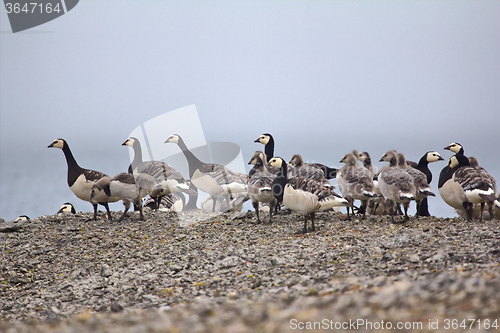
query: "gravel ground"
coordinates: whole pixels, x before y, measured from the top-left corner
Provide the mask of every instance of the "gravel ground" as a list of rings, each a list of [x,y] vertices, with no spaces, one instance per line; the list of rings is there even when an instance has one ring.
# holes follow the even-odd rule
[[[122,222],[109,222],[102,216],[96,221],[90,220],[92,214],[42,216],[22,225],[0,224],[0,332],[245,332],[289,332],[304,327],[309,332],[329,328],[356,331],[391,331],[403,325],[402,331],[449,331],[464,330],[460,325],[467,325],[466,331],[500,331],[500,220],[466,222],[459,218],[422,218],[394,224],[387,217],[369,217],[365,220],[342,221],[334,212],[317,214],[317,231],[303,235],[294,233],[302,228],[302,214],[278,215],[272,224],[257,224],[254,212],[215,215],[197,212],[173,213],[147,212],[145,222],[132,217]]]

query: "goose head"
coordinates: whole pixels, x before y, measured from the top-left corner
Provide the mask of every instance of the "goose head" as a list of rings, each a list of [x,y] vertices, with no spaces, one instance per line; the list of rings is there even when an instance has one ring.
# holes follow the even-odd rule
[[[454,142],[452,143],[443,149],[448,150],[449,150],[456,154],[462,153],[463,155],[464,151],[463,146],[460,144],[456,142]]]
[[[248,163],[249,165],[251,164],[255,165],[258,157],[259,158],[264,162],[265,160],[266,162],[266,157],[264,153],[265,152],[259,151],[255,151],[252,157]]]
[[[137,139],[133,137],[130,137],[121,145],[126,146],[133,147],[135,142],[137,141]]]
[[[479,164],[478,159],[472,156],[470,156],[469,158],[468,156],[469,164],[470,166],[475,167],[479,167]]]
[[[71,203],[68,202],[63,204],[57,213],[69,213],[76,214],[76,211],[74,207]]]
[[[426,158],[427,162],[431,163],[432,162],[436,162],[442,160],[444,160],[440,155],[438,152],[434,151],[430,151],[426,153]]]
[[[405,156],[401,153],[399,153],[396,155],[397,161],[398,166],[406,167],[407,165]]]
[[[178,144],[180,140],[180,136],[176,134],[173,134],[168,137],[168,139],[164,142],[167,143],[173,143]]]
[[[344,163],[349,166],[351,166],[355,165],[357,161],[357,157],[352,153],[347,153],[349,154],[345,154],[341,160],[340,159],[339,163]]]
[[[280,157],[273,157],[269,162],[268,164],[271,166],[279,169],[280,168],[284,165],[286,166],[287,165],[285,161]]]
[[[254,142],[260,143],[264,145],[266,145],[273,139],[271,134],[267,133],[264,133],[266,134],[262,134],[258,139],[257,138]]]
[[[396,158],[396,154],[397,154],[396,150],[389,150],[383,155],[379,161],[380,162],[389,162],[394,158]]]
[[[304,161],[301,155],[299,154],[294,154],[289,162],[289,166],[290,165],[294,167],[304,166]]]
[[[362,162],[363,162],[368,159],[370,158],[370,156],[368,152],[362,152],[358,154],[358,159]]]
[[[53,147],[55,148],[64,149],[62,148],[66,145],[66,141],[64,139],[58,138],[60,139],[56,139],[47,147],[49,148]]]

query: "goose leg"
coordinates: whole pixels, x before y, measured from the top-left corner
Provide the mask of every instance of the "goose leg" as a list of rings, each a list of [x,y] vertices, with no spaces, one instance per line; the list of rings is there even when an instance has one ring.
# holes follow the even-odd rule
[[[307,233],[307,223],[308,215],[305,215],[304,220],[304,225],[302,233],[304,234]]]
[[[470,221],[472,218],[472,213],[469,208],[469,203],[467,202],[463,202],[463,206],[467,216],[467,220]]]
[[[366,217],[367,203],[369,202],[366,200],[362,200],[361,202],[361,206],[363,211],[363,215],[361,219],[364,220]]]
[[[417,219],[420,215],[420,208],[422,200],[418,200],[417,202],[416,200],[416,212],[414,216],[415,217],[417,217]]]
[[[128,201],[123,201],[124,207],[124,211],[123,213],[118,220],[118,222],[122,221],[130,207],[130,202]]]
[[[93,220],[96,221],[97,219],[97,214],[98,204],[93,204],[94,212],[93,216]]]
[[[140,213],[140,220],[144,220],[144,217],[142,209],[141,199],[140,198],[134,202],[134,212],[136,207],[137,207]]]
[[[257,202],[252,202],[252,205],[256,213],[257,218],[257,222],[260,223],[261,223],[259,215],[259,203]],[[271,211],[270,212],[271,214]]]
[[[315,225],[314,223],[315,213],[311,213],[310,218],[311,216],[311,231],[315,231]]]
[[[404,220],[409,220],[409,217],[407,213],[409,208],[409,202],[404,204],[403,203],[404,213]]]
[[[480,214],[480,222],[483,218],[483,214],[485,205],[485,202],[481,202],[480,207],[481,207]]]
[[[100,204],[106,208],[108,218],[111,222],[112,218],[111,214],[108,203],[106,202],[102,203],[98,203]]]
[[[275,208],[277,205],[276,203],[272,202],[268,205],[270,205],[269,216],[269,224],[273,223],[272,222],[272,218],[273,212]]]
[[[216,203],[217,199],[217,197],[211,196],[211,198],[213,202],[212,212],[215,212]]]

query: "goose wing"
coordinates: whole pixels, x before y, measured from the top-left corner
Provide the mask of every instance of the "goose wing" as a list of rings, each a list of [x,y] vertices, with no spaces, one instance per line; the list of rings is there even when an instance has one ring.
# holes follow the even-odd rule
[[[85,177],[86,180],[89,181],[95,182],[104,177],[109,177],[108,175],[98,171],[86,169],[83,169],[83,173]]]

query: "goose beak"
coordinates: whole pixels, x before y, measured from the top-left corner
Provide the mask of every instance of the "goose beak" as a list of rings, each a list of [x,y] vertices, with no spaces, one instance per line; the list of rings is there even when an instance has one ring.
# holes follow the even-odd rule
[[[52,143],[47,147],[49,148],[53,147],[53,143]]]
[[[384,162],[383,159],[384,158],[380,158],[379,162]]]
[[[446,146],[448,147],[442,148],[445,150],[450,150],[450,146]]]
[[[260,138],[259,138],[255,140],[254,141],[254,142],[259,143],[260,143]]]
[[[444,160],[444,158],[440,156],[439,155],[438,160]]]
[[[128,138],[126,141],[122,143],[122,146],[126,146],[128,141]]]

